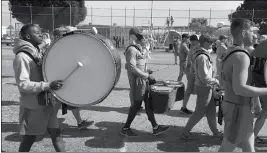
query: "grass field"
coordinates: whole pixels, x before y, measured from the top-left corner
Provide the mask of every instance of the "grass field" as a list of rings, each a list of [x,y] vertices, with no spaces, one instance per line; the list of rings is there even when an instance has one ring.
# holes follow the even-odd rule
[[[126,73],[124,67],[125,60],[121,50],[120,52],[122,61],[122,73],[119,82],[109,96],[100,104],[82,109],[82,117],[89,120],[93,120],[94,124],[84,131],[78,131],[76,126],[77,124],[71,112],[63,116],[60,110],[58,115],[61,126],[65,128],[63,135],[67,151],[76,152],[213,152],[217,151],[222,141],[212,137],[205,117],[196,125],[192,131],[193,135],[192,140],[185,141],[179,140],[179,136],[189,117],[180,113],[181,101],[175,103],[174,108],[166,114],[157,114],[156,118],[159,124],[170,125],[170,130],[161,136],[155,136],[151,135],[152,129],[144,110],[135,119],[131,127],[138,132],[139,136],[134,138],[127,138],[120,136],[119,132],[126,120],[130,102],[128,97],[129,91],[129,87]],[[18,151],[19,142],[21,141],[21,137],[17,133],[19,108],[19,94],[15,83],[12,63],[14,56],[10,47],[2,48],[2,137],[2,151],[13,152]],[[167,68],[154,74],[157,79],[170,80],[176,80],[179,72],[179,66],[173,65],[174,61],[172,53],[168,53],[161,51],[155,51],[152,55],[152,59],[149,63],[149,67],[153,70]],[[41,140],[40,138],[33,146],[31,152],[54,152],[54,148],[48,135]],[[188,108],[194,111],[196,97],[192,96],[189,101]],[[266,123],[259,135],[267,140],[267,124]],[[257,151],[267,152],[267,146],[256,147]],[[186,79],[184,76],[183,81],[186,85]],[[218,125],[219,129],[222,130],[222,126]],[[234,151],[241,152],[239,148]],[[211,58],[215,59],[214,54]]]

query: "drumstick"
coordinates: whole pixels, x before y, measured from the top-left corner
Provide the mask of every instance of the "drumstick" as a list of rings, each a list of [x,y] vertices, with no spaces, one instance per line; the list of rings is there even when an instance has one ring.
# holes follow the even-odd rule
[[[76,68],[71,72],[69,74],[64,80],[65,82],[78,68],[83,67],[83,64],[80,62],[78,62]]]

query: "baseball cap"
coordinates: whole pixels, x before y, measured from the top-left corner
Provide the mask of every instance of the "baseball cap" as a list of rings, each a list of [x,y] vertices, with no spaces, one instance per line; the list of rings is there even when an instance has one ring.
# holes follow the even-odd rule
[[[189,35],[187,34],[182,34],[182,38],[189,38]]]
[[[220,35],[219,38],[219,40],[226,39],[228,38],[224,35]]]
[[[191,35],[190,37],[190,41],[199,41],[198,36],[194,34],[195,35]]]
[[[199,40],[200,44],[204,44],[205,42],[210,43],[214,42],[213,41],[212,37],[206,34],[202,35],[199,37]]]
[[[143,35],[141,30],[137,27],[134,27],[130,29],[129,34],[130,35],[134,34],[135,35]]]

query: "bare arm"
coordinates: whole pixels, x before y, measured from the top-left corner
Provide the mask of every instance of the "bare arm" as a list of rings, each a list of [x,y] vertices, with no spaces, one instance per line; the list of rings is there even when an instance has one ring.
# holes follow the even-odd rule
[[[183,49],[184,53],[188,55],[189,51],[189,49],[187,45],[183,44]]]
[[[13,66],[15,74],[15,76],[19,91],[21,92],[28,93],[34,93],[43,92],[41,91],[49,90],[50,88],[49,86],[50,84],[46,82],[35,82],[30,80],[30,67],[29,63],[25,60],[25,58],[18,55],[17,55],[14,60]]]
[[[132,47],[127,51],[126,52],[126,60],[127,68],[136,76],[142,78],[146,78],[144,79],[148,78],[149,74],[144,72],[138,68],[136,66],[136,49],[133,49]]]
[[[232,60],[234,61],[233,67],[233,71],[232,78],[233,78],[232,83],[235,94],[242,96],[249,97],[253,97],[267,95],[267,88],[260,88],[247,85],[249,69],[250,61],[249,57],[244,53],[235,53]]]

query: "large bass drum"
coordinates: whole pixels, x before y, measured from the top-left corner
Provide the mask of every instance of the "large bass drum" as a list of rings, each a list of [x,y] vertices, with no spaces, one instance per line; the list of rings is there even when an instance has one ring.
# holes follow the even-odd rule
[[[54,42],[47,51],[44,56],[42,70],[45,82],[50,82],[56,80],[64,80],[64,86],[60,89],[52,92],[56,98],[62,102],[71,106],[80,107],[97,104],[103,101],[110,93],[119,80],[121,71],[121,61],[119,53],[115,49],[111,41],[103,36],[76,31],[65,34]]]

